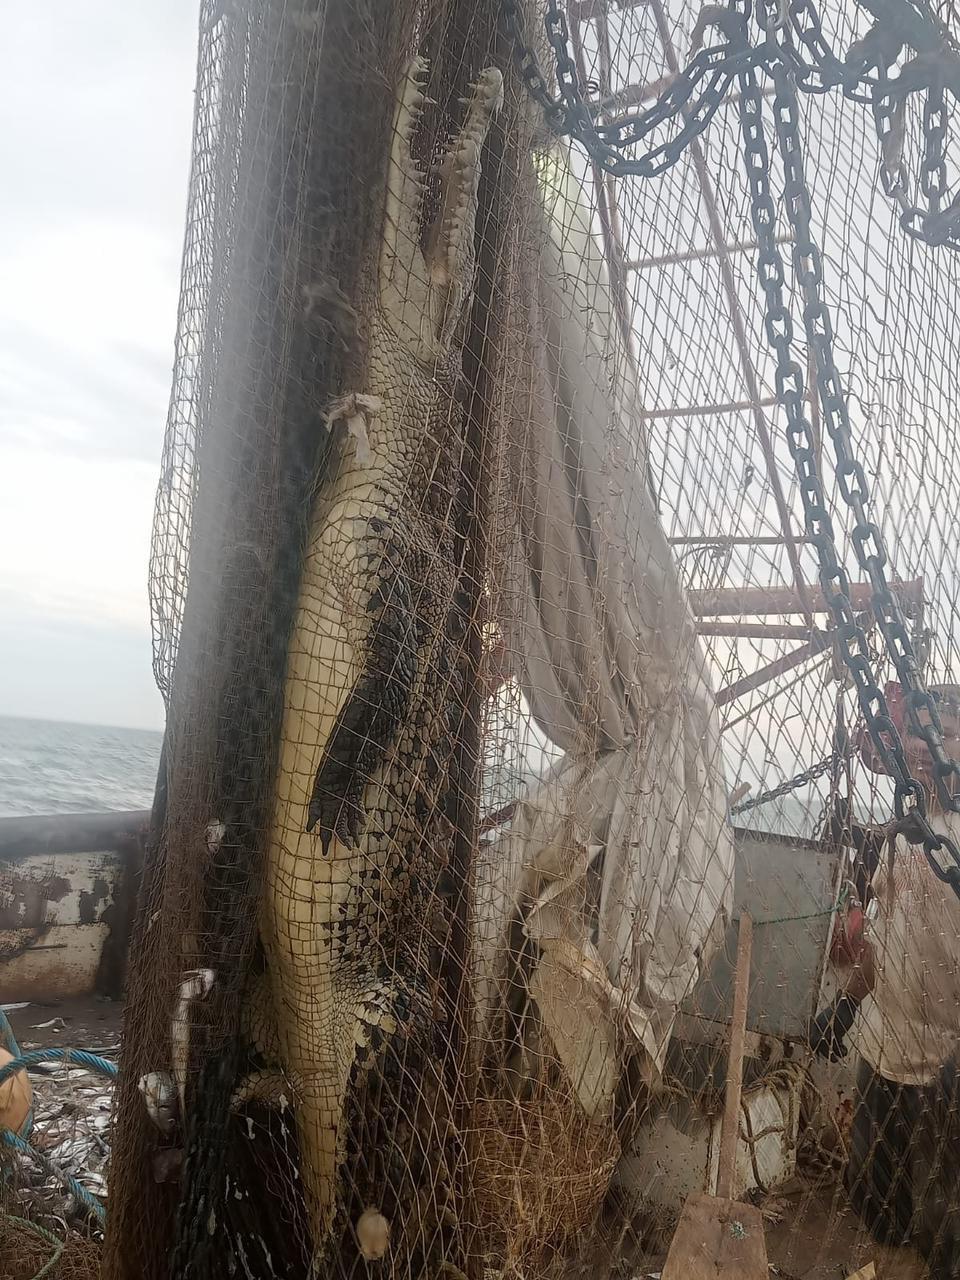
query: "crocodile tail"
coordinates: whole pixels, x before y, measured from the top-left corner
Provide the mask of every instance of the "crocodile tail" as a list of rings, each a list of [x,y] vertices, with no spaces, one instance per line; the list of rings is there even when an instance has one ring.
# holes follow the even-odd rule
[[[322,1251],[324,1242],[330,1239],[336,1217],[339,1163],[338,1151],[344,1102],[343,1089],[338,1089],[326,1074],[312,1072],[298,1081],[296,1106],[298,1138],[302,1155],[301,1165],[304,1198],[311,1237]]]

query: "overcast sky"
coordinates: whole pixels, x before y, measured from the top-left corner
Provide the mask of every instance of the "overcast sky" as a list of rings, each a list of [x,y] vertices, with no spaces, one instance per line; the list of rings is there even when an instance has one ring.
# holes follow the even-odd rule
[[[150,523],[169,390],[192,121],[198,0],[138,0],[128,5],[89,0],[82,4],[54,2],[7,7],[0,65],[0,330],[0,713],[160,728],[164,712],[152,678],[146,581]]]

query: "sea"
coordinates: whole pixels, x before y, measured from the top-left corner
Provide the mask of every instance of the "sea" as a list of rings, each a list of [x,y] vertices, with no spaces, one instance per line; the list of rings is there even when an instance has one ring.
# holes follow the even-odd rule
[[[0,716],[0,817],[135,810],[150,808],[159,767],[162,733],[153,731],[57,722]],[[813,836],[817,825],[823,797],[788,795],[767,806],[744,813],[735,820],[738,825],[785,835]],[[485,765],[483,809],[496,810],[536,784],[538,771],[520,760],[487,759]]]
[[[159,765],[162,734],[152,731],[15,718],[0,716],[0,817],[147,809],[151,804]]]

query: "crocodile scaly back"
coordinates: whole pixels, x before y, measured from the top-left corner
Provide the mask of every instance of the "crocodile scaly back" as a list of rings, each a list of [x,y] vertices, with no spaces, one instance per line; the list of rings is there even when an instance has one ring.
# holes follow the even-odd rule
[[[269,988],[277,1013],[277,1069],[285,1082],[296,1119],[304,1193],[317,1267],[335,1228],[345,1160],[363,1181],[362,1194],[389,1225],[392,1250],[422,1250],[432,1228],[418,1226],[403,1209],[417,1193],[418,1171],[405,1149],[416,1114],[411,1081],[421,1090],[444,1041],[445,1012],[431,995],[431,962],[443,925],[439,891],[446,851],[436,808],[446,783],[450,708],[456,663],[451,641],[451,613],[457,585],[452,512],[463,445],[458,344],[472,296],[480,151],[503,90],[499,71],[485,70],[470,92],[464,124],[438,165],[439,211],[431,228],[421,228],[425,181],[411,156],[411,140],[422,110],[426,64],[417,58],[408,69],[398,93],[366,387],[333,405],[327,423],[339,435],[340,467],[317,501],[287,674],[281,764],[261,915]],[[372,1077],[378,1080],[377,1136],[346,1120]],[[436,1086],[435,1113],[444,1110]]]

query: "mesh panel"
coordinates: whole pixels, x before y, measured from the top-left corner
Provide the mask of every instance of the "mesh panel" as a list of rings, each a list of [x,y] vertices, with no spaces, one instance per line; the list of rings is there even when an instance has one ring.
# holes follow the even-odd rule
[[[735,93],[673,166],[654,179],[610,178],[550,132],[524,86],[492,3],[329,3],[303,8],[235,2],[203,5],[194,152],[174,386],[158,497],[151,576],[157,677],[168,703],[168,732],[130,981],[105,1260],[110,1277],[523,1274],[659,1272],[684,1199],[716,1184],[738,915],[755,928],[733,1194],[759,1203],[778,1274],[813,1275],[880,1257],[911,1275],[917,1250],[951,1276],[956,1148],[953,1110],[960,904],[903,836],[889,837],[892,783],[863,742],[856,695],[839,660],[803,518],[765,326]],[[801,135],[840,373],[899,597],[950,727],[956,725],[956,255],[910,240],[878,186],[879,148],[869,110],[838,93],[802,99]],[[651,99],[689,56],[696,14],[677,0],[569,5],[570,47],[581,85],[598,102]],[[808,1023],[844,986],[868,975],[871,986],[836,1062],[810,1052]],[[881,685],[895,678],[850,551],[851,531],[824,441],[819,465]],[[853,0],[824,16],[825,32],[841,51],[869,25]],[[921,106],[908,104],[903,163],[917,166]],[[548,70],[540,10],[531,2],[522,18]],[[789,255],[790,222],[780,200],[776,235]],[[816,389],[805,408],[824,435]],[[798,333],[802,300],[787,273]]]

